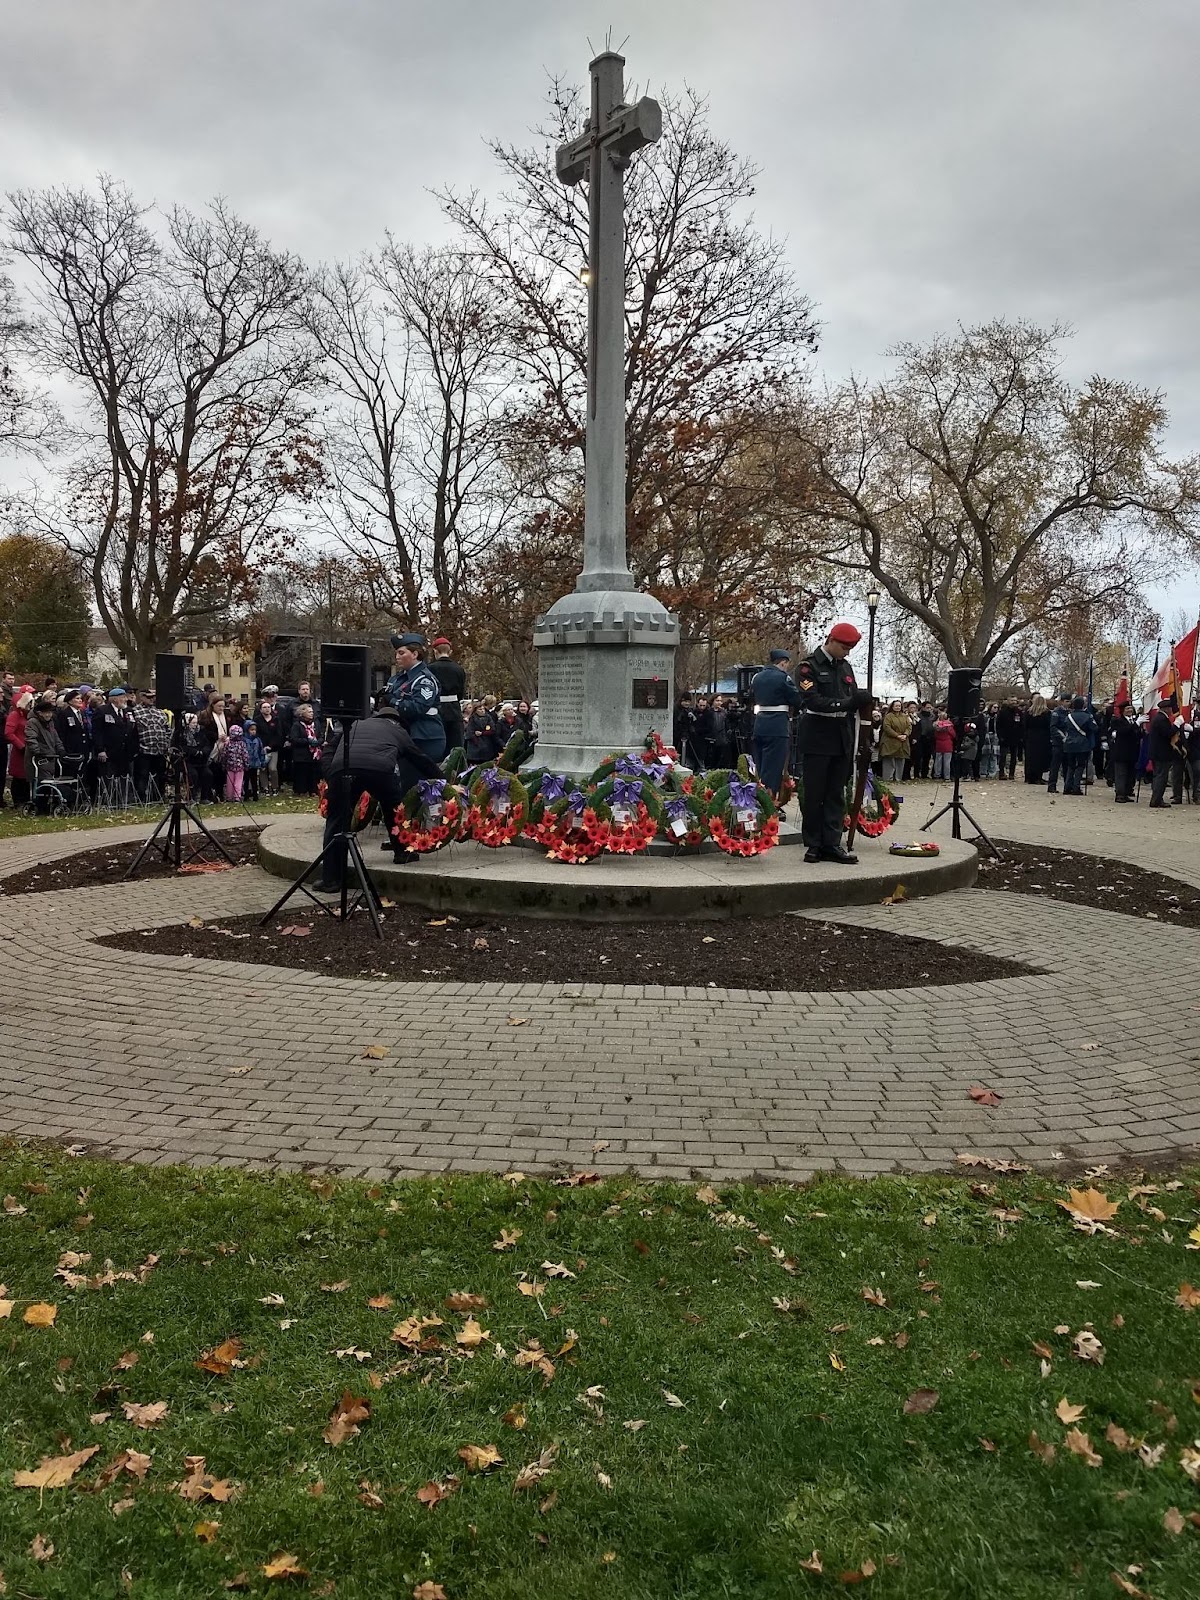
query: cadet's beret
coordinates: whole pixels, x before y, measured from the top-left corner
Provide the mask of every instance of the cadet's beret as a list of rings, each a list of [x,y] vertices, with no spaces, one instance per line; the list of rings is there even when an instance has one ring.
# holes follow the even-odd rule
[[[852,647],[860,641],[861,633],[854,625],[848,622],[841,622],[834,625],[830,630],[828,635],[829,639]]]
[[[414,650],[426,648],[426,641],[423,635],[413,632],[408,632],[401,634],[390,634],[390,641],[394,649],[404,647]]]
[[[772,649],[769,653],[769,658],[772,663],[787,661],[791,659],[789,652],[783,649]]]

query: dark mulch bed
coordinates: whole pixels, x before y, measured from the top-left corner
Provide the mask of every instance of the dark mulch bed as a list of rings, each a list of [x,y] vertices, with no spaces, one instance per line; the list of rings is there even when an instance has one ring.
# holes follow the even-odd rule
[[[100,847],[31,868],[0,880],[0,894],[7,896],[117,883],[121,881],[141,846],[141,841]],[[214,830],[214,835],[238,866],[255,863],[259,829],[252,827]],[[175,876],[174,859],[165,862],[157,846],[143,858],[135,881]],[[189,850],[202,836],[193,833],[184,837],[183,858],[186,863]],[[220,863],[221,857],[209,847],[202,858],[204,862]]]
[[[997,863],[981,852],[977,887],[1019,892],[1190,927],[1200,927],[1200,891],[1175,879],[1121,862],[1067,850],[1029,845],[998,839],[994,842],[1004,858]]]
[[[934,941],[792,917],[679,923],[601,924],[488,916],[440,917],[411,908],[397,906],[386,913],[384,942],[376,941],[367,917],[356,913],[345,927],[335,920],[290,909],[264,930],[253,915],[194,927],[188,923],[107,937],[98,942],[122,949],[260,963],[343,977],[405,980],[456,979],[477,982],[592,982],[814,991],[881,989],[974,982],[1023,975],[1036,969]],[[280,930],[298,927],[308,931],[300,935]]]

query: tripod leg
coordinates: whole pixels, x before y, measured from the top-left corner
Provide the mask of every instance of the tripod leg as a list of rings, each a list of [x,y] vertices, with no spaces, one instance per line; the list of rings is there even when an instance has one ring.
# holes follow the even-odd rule
[[[977,839],[985,844],[990,851],[994,859],[998,860],[1002,859],[1001,854],[982,828],[971,815],[965,804],[960,804],[959,809],[962,814],[976,831]],[[959,833],[955,837],[962,837]]]
[[[948,812],[952,811],[953,807],[953,801],[946,804],[924,823],[919,831],[926,831],[929,829]]]
[[[151,835],[143,844],[134,860],[123,876],[126,880],[133,877],[147,853],[155,845],[164,829],[169,827],[172,813],[168,811],[160,819],[155,829]]]
[[[179,801],[179,810],[185,814],[196,829],[229,865],[235,865],[232,858],[205,824],[203,820],[187,801]]]
[[[260,920],[260,926],[264,925],[280,912],[297,892],[305,894],[321,913],[332,916],[333,912],[330,907],[318,899],[308,887],[308,879],[317,871],[324,871],[327,858],[332,848],[332,841],[330,846],[325,847],[292,883]]]
[[[363,898],[367,906],[377,938],[383,940],[383,932],[378,906],[378,894],[371,880],[355,836],[351,833],[347,842],[347,867],[352,859],[355,873],[361,888]],[[343,881],[343,898],[345,894],[346,877]],[[346,914],[343,908],[343,919]]]

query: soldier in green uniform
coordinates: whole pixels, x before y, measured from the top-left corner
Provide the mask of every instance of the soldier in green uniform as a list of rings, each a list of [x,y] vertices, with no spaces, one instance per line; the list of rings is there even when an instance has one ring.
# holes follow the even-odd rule
[[[827,640],[802,662],[796,673],[801,709],[797,746],[802,757],[803,801],[803,835],[806,862],[827,860],[845,864],[856,864],[858,858],[844,848],[841,842],[845,811],[845,790],[852,770],[855,714],[871,706],[872,696],[858,687],[848,656],[862,634],[850,623],[839,623],[830,630]]]

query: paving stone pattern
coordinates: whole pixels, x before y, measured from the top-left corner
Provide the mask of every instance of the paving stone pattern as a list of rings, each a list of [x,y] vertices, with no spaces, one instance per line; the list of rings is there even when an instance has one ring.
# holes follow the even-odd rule
[[[452,1170],[590,1168],[655,1176],[800,1179],[833,1167],[857,1174],[946,1169],[962,1151],[1051,1163],[1058,1154],[1095,1160],[1195,1152],[1200,1148],[1200,1052],[1190,1027],[1162,1026],[1200,986],[1200,932],[1018,895],[968,890],[896,907],[870,907],[812,915],[967,945],[1045,966],[1046,974],[950,988],[822,994],[600,985],[384,984],[154,954],[103,949],[90,941],[104,932],[266,910],[280,884],[254,867],[224,875],[0,899],[0,1131],[57,1139],[139,1162],[337,1170],[373,1176]],[[1036,791],[991,784],[968,796],[978,819],[999,834],[1111,854],[1199,882],[1195,844],[1200,812],[1136,814],[1126,828],[1102,814],[1108,791],[1064,809]],[[0,875],[74,850],[143,836],[134,828],[9,841],[0,846]],[[975,1105],[967,1090],[978,1081],[1003,1095],[998,1109]],[[384,1060],[365,1058],[367,1045],[383,1045]]]

